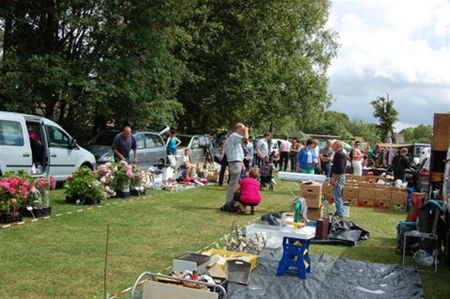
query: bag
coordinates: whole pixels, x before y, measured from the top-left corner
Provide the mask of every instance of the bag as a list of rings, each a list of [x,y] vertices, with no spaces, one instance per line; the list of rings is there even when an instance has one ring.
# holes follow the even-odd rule
[[[272,175],[272,165],[266,162],[262,162],[260,166],[260,176],[263,177],[271,177]]]
[[[236,206],[236,202],[234,200],[233,202],[225,204],[225,205],[220,208],[221,211],[232,212],[237,212],[239,208]]]

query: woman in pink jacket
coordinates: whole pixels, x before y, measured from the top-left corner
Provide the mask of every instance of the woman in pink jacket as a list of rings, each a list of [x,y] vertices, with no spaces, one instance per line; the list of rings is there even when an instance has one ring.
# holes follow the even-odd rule
[[[234,190],[235,196],[235,200],[237,201],[239,208],[238,212],[245,214],[247,211],[247,206],[252,206],[252,214],[254,214],[254,210],[253,207],[259,205],[262,200],[260,190],[260,184],[258,181],[260,174],[258,168],[252,168],[249,172],[249,177],[241,179],[237,185]]]

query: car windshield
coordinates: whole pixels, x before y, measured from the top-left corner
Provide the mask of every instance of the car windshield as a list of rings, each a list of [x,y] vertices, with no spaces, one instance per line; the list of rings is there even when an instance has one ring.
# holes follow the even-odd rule
[[[91,144],[98,145],[111,146],[113,142],[114,137],[120,132],[117,131],[104,131],[100,133],[89,142]]]
[[[179,138],[181,142],[180,146],[182,147],[186,147],[189,146],[190,141],[192,137],[190,136],[177,136],[178,140]]]

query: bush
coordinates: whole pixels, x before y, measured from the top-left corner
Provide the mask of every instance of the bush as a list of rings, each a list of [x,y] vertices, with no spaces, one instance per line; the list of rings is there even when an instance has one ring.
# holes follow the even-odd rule
[[[106,199],[105,193],[102,185],[97,179],[93,172],[87,168],[81,168],[75,172],[68,178],[66,183],[64,186],[64,191],[68,198],[70,202],[82,204],[96,203],[100,203],[101,201]]]

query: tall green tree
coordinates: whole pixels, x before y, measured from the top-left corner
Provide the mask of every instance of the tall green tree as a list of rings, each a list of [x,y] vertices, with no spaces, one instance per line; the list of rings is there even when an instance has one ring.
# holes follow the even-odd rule
[[[185,5],[180,1],[151,0],[108,1],[104,0],[27,1],[6,0],[0,3],[0,21],[4,33],[1,64],[0,85],[0,109],[40,114],[56,120],[80,139],[91,134],[90,130],[130,122],[142,127],[163,123],[173,123],[175,115],[182,112],[182,107],[178,104],[175,95],[184,75],[185,67],[173,54],[174,46],[184,38],[183,32],[177,25],[183,17]]]
[[[379,130],[384,139],[389,134],[391,134],[394,142],[395,142],[394,138],[394,124],[398,119],[398,113],[394,106],[394,102],[388,97],[378,97],[377,100],[372,101],[371,104],[374,109],[373,116],[379,120]]]
[[[406,143],[431,143],[432,133],[432,126],[428,125],[425,125],[421,124],[421,125],[404,129],[401,133],[405,134],[404,135],[404,138]]]
[[[189,129],[198,130],[228,126],[238,121],[244,121],[254,128],[267,130],[282,125],[293,118],[299,128],[309,123],[328,106],[326,70],[335,54],[336,46],[334,33],[325,29],[330,2],[323,0],[319,1],[303,0],[288,1],[284,0],[265,1],[255,0],[221,0],[215,1],[199,0],[194,7],[192,16],[183,24],[193,39],[186,46],[187,51],[181,52],[191,74],[191,80],[185,81],[178,94],[178,98],[187,112],[180,120],[182,126]]]

